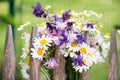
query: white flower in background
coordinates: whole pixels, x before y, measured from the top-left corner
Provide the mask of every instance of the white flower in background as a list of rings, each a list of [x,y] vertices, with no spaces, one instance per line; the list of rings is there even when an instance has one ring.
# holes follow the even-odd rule
[[[24,30],[22,29],[30,24],[30,22],[28,21],[24,21],[22,25],[21,25],[16,29],[19,31]]]
[[[45,10],[47,10],[51,8],[51,5],[46,5],[45,8]]]
[[[37,46],[42,48],[46,50],[47,50],[49,46],[51,46],[52,41],[52,37],[51,36],[43,35],[41,37],[37,38],[35,38],[33,45],[34,47]]]
[[[62,10],[61,11],[57,11],[56,14],[59,18],[61,18],[63,13],[66,11]]]
[[[103,58],[106,58],[108,54],[108,51],[110,47],[110,42],[103,42],[101,45],[102,50],[101,55],[102,53]]]
[[[82,23],[80,22],[75,22],[73,25],[73,30],[78,32],[82,31],[83,27],[82,28]]]
[[[24,63],[25,62],[20,62],[21,67],[22,67],[21,71],[23,78],[24,78],[28,80],[29,80],[29,77],[30,73],[29,75],[30,67],[29,65]]]
[[[120,34],[120,30],[117,30],[118,34]]]
[[[100,22],[99,25],[101,28],[104,26],[104,22]]]
[[[45,53],[45,49],[43,48],[38,47],[35,47],[31,48],[32,53],[31,51],[30,55],[31,54],[33,58],[37,58],[41,60],[43,59]]]
[[[71,13],[72,16],[77,17],[79,16],[79,13],[75,11],[72,10]]]
[[[89,17],[94,14],[93,13],[91,10],[84,10],[83,13],[86,17]]]
[[[103,36],[107,39],[111,38],[110,37],[110,33],[107,33]]]
[[[42,22],[44,23],[38,24],[37,23],[38,31],[38,32],[42,33],[42,34],[46,32],[46,23]]]
[[[22,49],[23,53],[22,51],[23,54],[20,56],[24,59],[25,59],[29,53],[30,52],[29,48],[30,50],[29,45],[30,47],[30,34],[25,32],[24,32],[21,37],[21,40],[22,38],[25,42],[24,47]]]

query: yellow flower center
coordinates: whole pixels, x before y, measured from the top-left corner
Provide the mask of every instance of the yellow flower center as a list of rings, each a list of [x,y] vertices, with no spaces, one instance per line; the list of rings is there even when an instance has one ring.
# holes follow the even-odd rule
[[[86,65],[86,60],[83,59],[82,62],[83,62],[82,66]]]
[[[77,45],[76,41],[72,42],[71,45],[72,47],[76,47]]]
[[[86,11],[86,14],[90,14],[90,11]]]
[[[24,26],[20,26],[17,28],[22,28]]]
[[[101,28],[96,29],[101,32]]]
[[[59,11],[55,14],[60,15],[63,13],[60,11]]]
[[[41,45],[45,45],[47,42],[47,40],[45,39],[41,40],[40,43]]]
[[[107,33],[104,35],[109,36],[110,36],[110,33]]]
[[[77,26],[80,24],[76,23],[73,25]]]
[[[80,52],[83,53],[87,54],[86,53],[86,48],[80,48]]]
[[[75,17],[71,16],[70,15],[70,19],[73,19]]]
[[[26,63],[29,67],[30,63],[30,59],[27,59]]]
[[[28,24],[30,22],[28,21],[24,21],[23,24]]]
[[[104,26],[104,22],[100,22],[100,25]]]
[[[42,55],[43,49],[41,48],[39,48],[37,52],[39,54],[37,55]]]
[[[92,57],[92,55],[89,51],[87,55],[91,57]]]

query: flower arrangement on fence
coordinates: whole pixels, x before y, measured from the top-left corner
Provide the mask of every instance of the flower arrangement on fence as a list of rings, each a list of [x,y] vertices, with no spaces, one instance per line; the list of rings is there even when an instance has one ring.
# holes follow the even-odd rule
[[[22,61],[21,59],[20,63],[22,67],[21,73],[22,72],[24,78],[29,79],[29,75],[30,61],[29,57],[30,55],[34,58],[37,58],[41,60],[42,62],[42,70],[49,80],[50,78],[47,71],[47,70],[52,69],[52,70],[59,66],[54,57],[56,53],[56,49],[59,48],[60,54],[64,56],[67,64],[68,61],[74,71],[81,73],[84,71],[89,70],[89,69],[92,65],[100,62],[104,62],[104,61],[107,56],[109,48],[109,37],[110,39],[109,33],[106,33],[103,37],[101,31],[104,25],[104,23],[100,20],[102,16],[102,14],[99,14],[91,10],[84,10],[81,12],[77,12],[72,10],[64,11],[65,10],[58,11],[54,13],[49,13],[49,8],[51,8],[51,6],[49,4],[47,7],[43,8],[39,2],[38,2],[36,6],[32,6],[33,11],[33,15],[37,18],[41,19],[41,18],[45,20],[38,25],[34,25],[36,26],[38,30],[38,34],[36,34],[37,36],[32,44],[32,46],[30,46],[30,33],[24,32],[21,37],[25,42],[23,49],[22,48],[23,54],[21,55]],[[29,25],[31,23],[28,21],[26,22],[18,28],[18,32],[19,31],[23,30],[25,26]],[[31,54],[30,52],[31,49]]]

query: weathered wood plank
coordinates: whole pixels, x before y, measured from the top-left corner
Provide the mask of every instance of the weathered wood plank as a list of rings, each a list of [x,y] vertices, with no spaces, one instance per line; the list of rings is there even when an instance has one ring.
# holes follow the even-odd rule
[[[80,80],[89,80],[90,76],[89,74],[89,70],[85,71],[82,71],[84,72],[80,74]]]
[[[116,37],[116,33],[117,32],[113,31],[111,33],[110,48],[109,60],[108,67],[108,80],[118,80],[118,59],[117,46]]]
[[[2,76],[3,80],[15,80],[15,57],[14,44],[13,40],[12,29],[11,25],[8,25],[8,27],[6,33],[5,45],[4,50],[3,64],[3,75]]]
[[[65,80],[65,59],[63,55],[61,53],[60,55],[60,50],[58,46],[57,45],[55,57],[56,61],[59,65],[54,71],[53,74],[54,80]]]
[[[30,80],[40,80],[40,60],[36,58],[37,59],[33,59],[32,55],[31,57],[30,55]],[[37,37],[38,32],[36,27],[33,27],[32,30],[30,44],[31,47],[33,42],[35,38],[36,37]],[[31,52],[31,51],[30,50],[30,52]]]
[[[89,70],[85,71],[84,70],[81,74],[80,72],[80,79],[78,80],[89,80],[90,76],[89,74]],[[85,39],[86,43],[90,45],[89,34],[89,32],[86,32]]]

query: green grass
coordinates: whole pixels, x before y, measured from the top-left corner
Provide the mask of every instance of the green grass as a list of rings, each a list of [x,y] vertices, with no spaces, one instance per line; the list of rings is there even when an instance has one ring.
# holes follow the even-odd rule
[[[35,24],[40,22],[40,19],[36,19],[32,14],[32,11],[31,6],[34,5],[39,1],[41,2],[42,6],[46,6],[44,5],[48,4],[52,5],[52,9],[49,10],[52,12],[57,11],[62,9],[67,10],[74,10],[81,11],[86,9],[87,10],[91,10],[95,11],[99,13],[99,12],[103,14],[103,19],[101,19],[105,22],[105,26],[102,33],[109,32],[114,29],[114,25],[119,24],[120,24],[120,6],[120,1],[116,0],[103,0],[105,1],[99,0],[65,0],[28,0],[23,0],[22,6],[23,12],[22,10],[22,14],[20,14],[18,8],[20,4],[20,1],[16,0],[16,5],[15,3],[16,9],[15,7],[16,12],[15,19],[15,42],[16,60],[16,80],[24,80],[21,78],[20,69],[20,65],[18,64],[20,60],[21,51],[22,51],[21,49],[23,45],[23,43],[20,39],[21,32],[17,32],[16,30],[17,26],[21,24],[24,20],[29,20],[32,24],[28,27],[24,30],[31,31],[31,27]],[[107,80],[107,75],[108,63],[108,59],[105,59],[107,60],[103,63],[93,65],[90,70],[90,80]],[[7,24],[1,20],[0,21],[0,74],[1,76],[2,68],[2,61],[4,49],[5,36],[6,32],[6,28]],[[0,9],[0,15],[8,16],[8,2],[0,2],[0,7],[3,7],[1,8]],[[119,67],[120,65],[120,35],[117,34],[118,53],[119,60]],[[120,69],[119,71],[119,75],[120,75]],[[119,80],[120,80],[120,76],[119,76]]]

